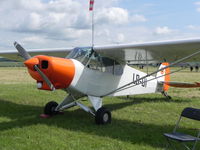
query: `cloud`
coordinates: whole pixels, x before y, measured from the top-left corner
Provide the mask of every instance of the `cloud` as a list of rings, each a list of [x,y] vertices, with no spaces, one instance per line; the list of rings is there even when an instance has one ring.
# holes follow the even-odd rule
[[[31,14],[27,16],[27,20],[24,22],[22,26],[26,25],[30,30],[36,31],[40,29],[42,25],[42,16],[40,14],[33,12],[31,13],[29,13]]]
[[[188,25],[187,28],[191,30],[200,30],[200,26],[192,25]]]
[[[0,46],[9,49],[13,49],[13,41],[21,42],[30,48],[52,47],[83,46],[91,45],[91,18],[92,14],[89,10],[89,0],[84,1],[82,0],[12,0],[0,0],[0,32],[1,44]],[[150,12],[148,4],[144,4],[144,8],[138,7],[135,9],[130,9],[126,6],[129,4],[128,0],[126,4],[121,0],[100,0],[95,2],[94,8],[95,12],[95,44],[98,45],[102,44],[125,43],[129,43],[149,41],[158,39],[171,39],[175,37],[199,35],[198,23],[195,27],[191,25],[187,27],[188,31],[174,30],[166,26],[158,25],[157,29],[154,23],[158,24],[160,22],[151,15],[156,13]],[[200,1],[194,4],[200,9]],[[190,32],[190,34],[184,34],[184,32]],[[7,46],[11,44],[11,48]],[[163,17],[156,17],[158,19]]]
[[[98,31],[96,34],[96,36],[98,36],[109,37],[110,36],[110,32],[109,29],[103,28],[105,29],[99,30]]]
[[[101,33],[97,35],[96,33],[96,35],[95,42],[99,44],[97,45],[115,44],[133,43],[137,42],[148,41],[152,35],[152,30],[143,26],[139,25],[141,26],[138,26],[127,28],[127,26],[117,26],[117,28],[110,26],[105,29],[107,30],[100,30],[99,28],[98,33]]]
[[[29,36],[31,37],[26,37],[21,40],[21,42],[25,44],[28,43],[32,43],[41,44],[46,42],[45,38],[36,36]]]
[[[72,40],[85,38],[85,35],[90,36],[91,24],[91,14],[88,10],[89,2],[84,2],[84,4],[82,0],[73,1],[75,0],[51,0],[47,1],[37,0],[20,0],[16,1],[10,0],[2,0],[0,3],[0,16],[1,20],[0,25],[0,30],[6,30],[10,32],[15,32],[21,34],[28,34],[21,38],[27,42],[26,37],[33,37],[28,39],[28,41],[36,39],[34,34],[43,38],[53,40]],[[116,7],[111,7],[112,4],[116,4],[119,0],[112,0],[108,2],[104,1],[106,2],[101,2],[101,5],[96,8],[95,15],[97,26],[106,25],[120,25],[128,23],[129,17],[128,11],[122,8]],[[138,19],[136,15],[137,21]]]
[[[80,36],[83,29],[88,30],[90,26],[89,18],[89,14],[85,12],[80,11],[81,9],[81,4],[75,1],[69,0],[53,0],[45,3],[40,0],[20,0],[16,3],[11,0],[1,2],[2,6],[2,10],[0,7],[0,15],[1,19],[0,28],[5,30],[18,32],[21,33],[36,33],[44,36],[45,35],[50,38],[50,36],[54,36],[61,35],[63,39],[69,39],[75,35]],[[77,30],[75,33],[69,32]]]
[[[199,2],[195,2],[196,5],[200,5],[200,0]]]
[[[117,42],[121,43],[125,41],[125,35],[123,33],[119,33],[117,36]]]
[[[172,33],[172,31],[169,27],[165,26],[161,27],[157,27],[155,30],[155,34],[162,35],[168,34]]]
[[[113,7],[113,6],[118,4],[120,2],[118,1],[122,1],[120,0],[96,0],[94,4],[95,9],[99,9]],[[88,1],[89,3],[89,0]]]
[[[200,0],[199,2],[195,2],[195,4],[197,7],[197,11],[200,12]]]
[[[145,16],[137,14],[136,14],[132,16],[131,17],[132,22],[146,22],[147,20],[145,17]]]
[[[96,16],[96,20],[97,24],[110,24],[117,25],[124,24],[128,23],[129,16],[128,11],[122,8],[116,7],[111,7],[109,8],[104,8],[101,10],[97,12]]]

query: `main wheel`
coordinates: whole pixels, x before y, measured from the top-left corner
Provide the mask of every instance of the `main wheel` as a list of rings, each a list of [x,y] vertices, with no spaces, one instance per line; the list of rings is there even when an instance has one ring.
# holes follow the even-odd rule
[[[111,123],[111,112],[105,108],[103,107],[102,107],[98,109],[96,113],[95,120],[96,124],[106,124]]]
[[[54,115],[58,113],[59,112],[55,111],[55,109],[58,105],[58,103],[54,101],[51,101],[47,103],[44,108],[44,114],[49,115]]]

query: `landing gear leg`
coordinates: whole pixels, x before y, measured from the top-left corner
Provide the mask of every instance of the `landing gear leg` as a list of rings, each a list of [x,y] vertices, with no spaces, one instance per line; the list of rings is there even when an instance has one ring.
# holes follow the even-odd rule
[[[74,101],[75,101],[75,100],[73,96],[71,95],[68,96],[64,99],[62,103],[58,104],[57,102],[53,101],[48,102],[45,106],[44,109],[44,114],[47,115],[52,116],[57,114],[64,109],[69,108],[77,105],[76,104]]]
[[[94,111],[88,107],[79,102],[77,102],[75,97],[72,96],[74,95],[69,95],[59,104],[53,101],[47,103],[44,109],[44,114],[50,116],[56,115],[57,114],[61,111],[68,108],[75,106],[79,106],[81,108],[85,111],[91,114],[95,117],[95,123],[99,125],[102,125],[111,123],[111,112],[107,109],[104,107],[102,107],[102,98],[98,97],[90,96],[88,96],[89,100],[91,103],[94,109]]]
[[[111,112],[107,109],[101,105],[102,103],[100,98],[98,102],[97,98],[95,102],[95,100],[92,100],[92,102],[91,102],[94,108],[95,111],[94,111],[88,107],[79,102],[76,102],[77,106],[78,106],[84,110],[85,111],[91,114],[95,117],[95,123],[99,125],[102,125],[111,123]],[[91,99],[89,100],[91,101]]]
[[[69,95],[54,109],[57,111],[61,111],[68,108],[75,106],[76,106],[76,101],[75,103],[76,99],[73,95],[69,94],[71,95]]]
[[[167,94],[168,93],[164,91],[162,92],[161,92],[163,96],[164,96],[168,99],[172,99],[172,97]]]
[[[107,124],[111,123],[111,112],[107,109],[104,107],[102,107],[102,98],[99,97],[89,96],[88,97],[92,105],[96,112],[95,115],[95,123],[99,125],[101,124],[104,125],[102,124]]]

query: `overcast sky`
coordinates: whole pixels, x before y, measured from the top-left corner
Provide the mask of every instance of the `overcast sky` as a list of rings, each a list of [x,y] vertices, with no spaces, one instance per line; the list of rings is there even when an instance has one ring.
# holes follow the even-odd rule
[[[95,20],[95,45],[129,43],[178,39],[193,38],[200,38],[200,0],[129,0],[95,0],[94,12]],[[27,48],[58,48],[82,46],[91,46],[91,12],[89,12],[89,0],[0,0],[0,50],[13,49],[13,42],[17,41],[22,44]]]

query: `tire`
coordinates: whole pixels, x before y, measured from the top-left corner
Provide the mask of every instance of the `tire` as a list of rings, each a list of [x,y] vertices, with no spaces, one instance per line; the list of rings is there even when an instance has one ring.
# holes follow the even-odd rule
[[[173,99],[172,98],[172,97],[168,95],[167,98],[169,100]]]
[[[96,113],[95,120],[96,124],[100,125],[107,124],[111,123],[111,112],[105,108],[103,107],[102,107],[98,109]]]
[[[49,115],[54,115],[58,113],[59,112],[55,111],[55,109],[58,105],[58,103],[54,101],[51,101],[47,103],[44,108],[44,114]]]

